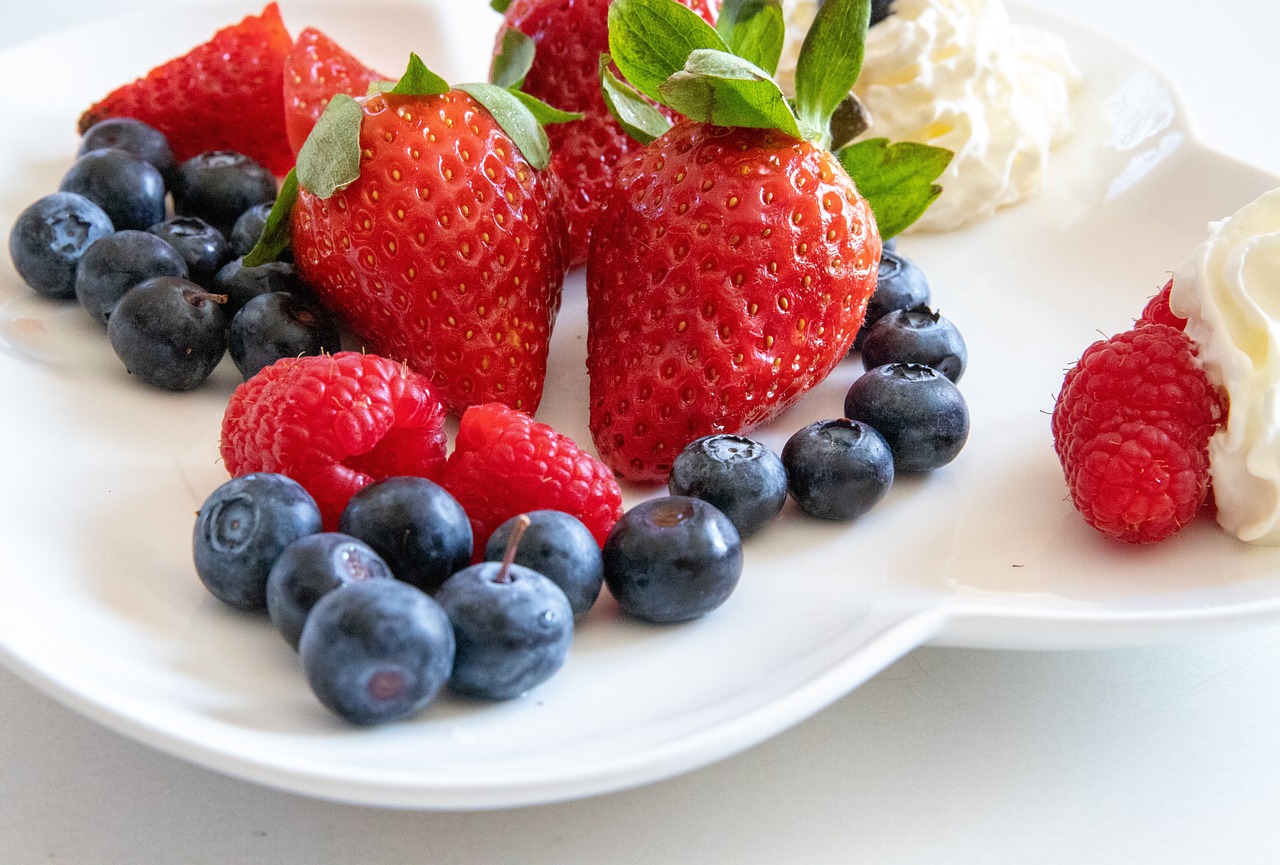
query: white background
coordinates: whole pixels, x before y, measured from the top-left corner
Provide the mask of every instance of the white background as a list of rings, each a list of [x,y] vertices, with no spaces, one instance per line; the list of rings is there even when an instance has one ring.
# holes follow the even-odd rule
[[[927,648],[916,651],[817,717],[743,755],[669,782],[580,802],[511,811],[462,814],[383,811],[314,801],[231,780],[150,750],[87,722],[0,669],[0,863],[309,863],[642,863],[1038,863],[1277,863],[1280,851],[1280,626],[1141,649],[1026,653]],[[1089,23],[1143,52],[1180,84],[1208,145],[1280,174],[1280,52],[1280,6],[1258,0],[1206,4],[1180,0],[1042,0],[1037,4]],[[0,47],[117,12],[156,8],[173,15],[179,0],[48,0],[42,3],[5,2],[0,10]]]

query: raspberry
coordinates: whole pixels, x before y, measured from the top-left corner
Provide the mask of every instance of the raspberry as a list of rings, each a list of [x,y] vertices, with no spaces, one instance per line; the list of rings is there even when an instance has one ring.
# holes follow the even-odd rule
[[[1138,544],[1158,542],[1174,534],[1195,517],[1206,498],[1208,486],[1207,458],[1203,451],[1187,447],[1156,426],[1135,421],[1095,436],[1079,445],[1077,452],[1078,465],[1069,484],[1073,502],[1086,521],[1104,534],[1122,541]]]
[[[472,521],[476,560],[480,559],[490,534],[507,519],[531,510],[561,510],[578,518],[589,529],[598,544],[602,544],[621,513],[621,491],[612,473],[603,463],[577,446],[572,440],[523,413],[495,402],[468,408],[461,417],[455,448],[445,465],[440,483],[459,501]]]
[[[1194,450],[1202,450],[1225,413],[1222,400],[1197,363],[1195,344],[1182,332],[1165,324],[1151,323],[1095,343],[1085,350],[1075,368],[1067,373],[1051,419],[1055,449],[1065,465],[1073,461],[1072,447],[1135,420],[1158,426],[1177,441]]]
[[[349,497],[373,481],[394,476],[438,477],[445,456],[444,411],[426,378],[387,358],[353,352],[285,359],[266,367],[235,390],[223,417],[220,451],[225,464],[233,476],[260,471],[287,474],[306,488],[320,506],[326,529],[333,530]]]
[[[1154,323],[1167,325],[1179,330],[1184,330],[1186,324],[1186,320],[1175,315],[1170,308],[1170,296],[1173,284],[1171,278],[1159,293],[1150,299],[1144,308],[1141,316],[1136,323],[1136,327]]]

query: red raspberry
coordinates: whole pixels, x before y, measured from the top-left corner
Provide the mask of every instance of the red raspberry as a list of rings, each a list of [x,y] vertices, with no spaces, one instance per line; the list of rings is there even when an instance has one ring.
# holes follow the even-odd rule
[[[425,377],[383,357],[350,351],[335,354],[284,359],[266,368],[239,386],[229,401],[222,424],[220,449],[225,465],[233,476],[259,471],[284,473],[303,485],[319,503],[326,529],[333,529],[350,496],[375,480],[405,475],[437,478],[445,458],[444,410]]]
[[[1216,389],[1208,382],[1196,359],[1196,345],[1182,332],[1165,324],[1151,323],[1095,343],[1085,350],[1076,366],[1067,373],[1051,419],[1055,449],[1065,465],[1072,461],[1072,448],[1132,420],[1156,425],[1183,445],[1201,451],[1226,412]]]
[[[600,461],[577,446],[572,440],[521,412],[496,402],[467,408],[461,418],[454,452],[449,457],[439,482],[459,501],[472,521],[476,557],[480,556],[491,533],[509,518],[531,510],[552,509],[570,513],[582,521],[601,545],[621,513],[621,491],[611,471]]]
[[[1187,447],[1156,426],[1135,421],[1098,435],[1080,444],[1076,452],[1078,461],[1073,480],[1069,484],[1073,502],[1088,523],[1109,537],[1135,544],[1158,542],[1174,534],[1195,517],[1207,495],[1208,483],[1207,457],[1203,451]]]
[[[1154,323],[1167,325],[1182,331],[1185,327],[1186,320],[1175,315],[1170,308],[1170,296],[1174,281],[1170,279],[1159,293],[1149,300],[1136,324],[1138,326]]]

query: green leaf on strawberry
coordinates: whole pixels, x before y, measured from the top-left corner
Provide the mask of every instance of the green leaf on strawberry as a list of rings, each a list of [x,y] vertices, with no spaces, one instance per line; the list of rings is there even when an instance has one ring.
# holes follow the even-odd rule
[[[499,47],[492,60],[489,78],[490,82],[504,88],[520,88],[533,64],[536,48],[534,40],[514,27],[508,27],[503,31]]]
[[[775,74],[784,44],[785,34],[785,24],[780,0],[727,0],[721,6],[716,22],[716,28],[732,53],[758,66],[771,76]]]
[[[254,247],[243,257],[242,267],[252,267],[276,261],[286,248],[290,247],[290,215],[298,193],[298,183],[296,169],[291,169],[284,178],[280,190],[264,225],[263,231]]]
[[[573,112],[560,110],[516,88],[506,88],[508,92],[522,103],[540,124],[564,123],[579,120],[584,116],[582,112]]]
[[[336,94],[324,111],[298,153],[296,169],[298,182],[309,191],[321,198],[328,198],[337,190],[350,184],[359,176],[360,166],[359,133],[363,112],[354,98],[345,94]]]
[[[464,91],[487,109],[497,123],[510,137],[527,161],[537,169],[544,170],[550,163],[550,145],[542,125],[521,99],[515,94],[505,88],[493,84],[475,83],[458,85],[457,89]]]
[[[836,152],[836,156],[874,212],[881,237],[886,240],[899,233],[915,221],[941,193],[942,187],[933,182],[947,167],[954,154],[949,150],[912,142],[891,143],[884,137],[850,144]]]
[[[797,138],[803,137],[795,115],[781,90],[767,72],[747,60],[726,52],[711,50],[695,50],[689,56],[684,68],[670,76],[659,88],[663,103],[691,119],[719,125],[755,128],[773,128]]]
[[[612,116],[630,137],[643,144],[648,144],[666,132],[671,126],[671,122],[631,86],[614,75],[610,69],[612,57],[603,53],[598,64],[604,102]]]
[[[447,81],[430,70],[416,53],[411,53],[408,65],[404,74],[401,78],[388,92],[395,95],[412,96],[420,96],[441,95],[449,91],[450,87]]]
[[[689,55],[698,48],[728,51],[728,47],[717,31],[692,10],[672,0],[614,0],[609,7],[609,51],[622,74],[639,92],[660,102],[659,86],[671,76],[683,70]]]
[[[495,11],[501,14],[505,13],[510,5],[511,0],[490,0],[489,7]]]
[[[802,45],[796,68],[796,108],[802,124],[821,133],[825,138],[830,118],[852,89],[860,74],[865,47],[865,39],[870,19],[871,0],[827,0],[820,7]]]

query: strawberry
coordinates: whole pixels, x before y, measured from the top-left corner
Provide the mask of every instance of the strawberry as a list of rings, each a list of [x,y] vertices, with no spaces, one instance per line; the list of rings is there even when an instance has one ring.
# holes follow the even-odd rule
[[[600,55],[608,51],[608,0],[515,0],[505,9],[503,26],[498,33],[495,55],[500,53],[510,29],[528,36],[536,50],[523,82],[522,90],[548,103],[584,114],[582,121],[554,127],[547,132],[552,148],[551,172],[564,184],[573,264],[585,263],[589,232],[599,214],[603,198],[612,185],[619,165],[639,144],[624,132],[605,106],[597,70]],[[679,0],[710,23],[715,19],[706,0]]]
[[[290,146],[295,154],[300,148],[334,94],[342,93],[354,96],[364,96],[372,83],[386,77],[372,70],[316,28],[308,27],[300,32],[285,60],[284,75],[284,103],[287,134]]]
[[[567,265],[562,220],[546,165],[549,156],[542,127],[522,100],[495,85],[461,85],[456,90],[428,71],[415,56],[397,88],[360,99],[336,95],[312,136],[299,154],[297,201],[292,210],[292,240],[297,267],[318,296],[374,352],[397,359],[428,376],[447,408],[456,413],[473,404],[497,401],[532,413],[542,396],[550,334]],[[494,112],[513,119],[510,133],[495,119]],[[331,176],[338,167],[355,169],[335,182]]]
[[[83,113],[78,124],[81,133],[100,120],[116,116],[134,117],[156,128],[166,136],[177,161],[182,161],[209,150],[230,150],[245,154],[281,176],[293,165],[294,157],[286,136],[283,94],[284,61],[292,41],[284,26],[277,4],[272,2],[257,16],[250,16],[235,25],[219,30],[209,41],[150,71],[145,77],[114,90]]]
[[[809,39],[800,67],[796,115],[762,69],[725,50],[736,42],[731,29],[725,41],[694,15],[672,11],[672,0],[616,0],[611,12],[611,49],[621,71],[641,92],[688,116],[635,154],[621,171],[593,232],[587,268],[590,428],[600,457],[625,479],[664,481],[676,456],[689,441],[708,434],[743,432],[774,417],[829,374],[846,355],[860,327],[875,284],[881,246],[875,214],[845,169],[846,160],[824,148],[830,115],[852,86],[859,70],[838,40]],[[814,25],[819,33],[841,31],[858,3],[828,0]],[[655,69],[653,49],[666,43],[681,51],[690,44],[709,46],[686,57],[678,53]],[[830,84],[816,100],[810,77],[825,66]],[[868,152],[859,149],[847,163],[861,170]],[[737,87],[744,75],[753,77],[751,93]],[[662,28],[674,19],[687,29],[667,33]],[[643,45],[633,45],[632,33],[644,33]],[[735,19],[743,25],[746,13],[736,8]],[[743,38],[744,50],[760,43]],[[752,56],[769,63],[769,52]],[[772,102],[755,101],[762,91]],[[900,231],[900,221],[883,227]]]

